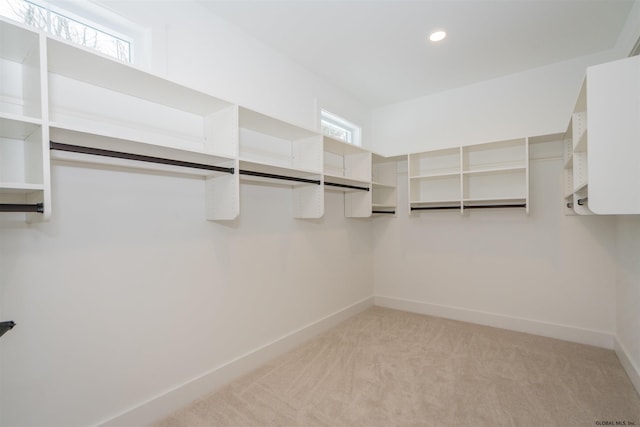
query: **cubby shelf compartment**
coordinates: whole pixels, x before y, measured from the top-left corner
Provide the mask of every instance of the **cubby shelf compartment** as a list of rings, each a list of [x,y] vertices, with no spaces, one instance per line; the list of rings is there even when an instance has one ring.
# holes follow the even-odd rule
[[[294,210],[293,214],[295,218],[321,218],[324,212],[324,189],[322,184],[323,164],[323,137],[318,133],[265,115],[243,107],[238,107],[240,171],[243,180],[264,181],[291,186],[294,202]],[[256,174],[244,174],[243,171],[253,172]]]
[[[42,109],[43,77],[41,68],[44,56],[41,46],[44,44],[43,36],[36,32],[22,26],[4,21],[0,17],[0,77],[0,113],[4,113],[39,119],[43,118]]]
[[[406,156],[399,156],[390,158],[382,156],[378,154],[372,153],[371,158],[371,172],[372,194],[371,193],[372,202],[371,211],[372,215],[389,214],[395,214],[397,206],[397,163],[399,159],[406,160]]]
[[[325,191],[339,191],[344,192],[344,201],[345,217],[360,218],[371,216],[372,209],[371,182],[371,153],[363,148],[337,140],[327,136],[323,136],[323,155],[324,187]]]
[[[50,215],[49,159],[47,150],[43,150],[44,140],[47,136],[47,128],[43,126],[40,119],[21,117],[12,114],[0,113],[0,204],[4,206],[1,212],[28,212],[26,219],[32,221],[47,220]],[[8,205],[17,205],[13,207]]]
[[[56,127],[74,129],[124,140],[143,142],[159,146],[204,152],[231,157],[237,156],[237,106],[204,93],[141,70],[97,53],[58,39],[47,38],[49,94],[49,114],[51,122]]]

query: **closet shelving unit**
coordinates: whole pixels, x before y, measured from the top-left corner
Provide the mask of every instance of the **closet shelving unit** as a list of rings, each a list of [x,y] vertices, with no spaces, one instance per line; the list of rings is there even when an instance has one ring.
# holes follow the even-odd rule
[[[462,212],[461,179],[461,148],[458,147],[411,154],[408,157],[408,168],[409,208],[410,212],[431,209],[458,209]]]
[[[29,221],[45,220],[50,217],[51,209],[47,116],[46,108],[47,86],[45,75],[45,58],[44,35],[23,26],[13,24],[0,19],[0,212],[19,212]]]
[[[239,214],[237,164],[237,112],[233,104],[148,73],[100,54],[52,37],[47,37],[47,61],[49,92],[49,121],[52,157],[61,161],[77,161],[199,175],[205,180],[207,218],[212,220],[233,219]],[[172,160],[166,164],[139,160],[150,157]],[[129,154],[131,158],[111,157],[109,152]],[[201,166],[212,166],[215,171]],[[69,149],[59,149],[63,145]]]
[[[334,139],[325,135],[323,139],[324,191],[339,191],[344,193],[345,217],[360,218],[371,216],[372,210],[371,206],[372,200],[371,182],[372,154],[363,148]]]
[[[293,214],[295,218],[321,218],[324,212],[324,195],[322,182],[323,168],[323,140],[321,135],[316,132],[270,117],[243,107],[239,107],[239,165],[241,179],[249,181],[265,181],[275,184],[287,185],[292,188],[294,210]]]
[[[527,138],[510,140],[462,147],[462,153],[463,209],[474,207],[522,207],[529,213],[529,151]]]
[[[397,203],[397,159],[384,157],[377,154],[372,154],[372,172],[371,177],[372,191],[372,195],[371,215],[387,215],[396,213]]]
[[[587,150],[588,140],[587,124],[586,85],[583,84],[566,132],[564,142],[564,189],[565,205],[567,213],[583,215],[588,215],[592,213],[588,206],[588,195],[589,191],[588,172],[588,154]]]
[[[529,208],[529,154],[527,138],[495,142],[409,154],[409,209],[413,212],[427,210],[458,210],[463,214],[465,210],[480,208],[524,208],[528,214]]]
[[[565,139],[565,200],[566,212],[582,215],[597,214],[640,214],[640,193],[637,186],[640,181],[640,120],[640,57],[636,56],[589,67],[569,123]]]

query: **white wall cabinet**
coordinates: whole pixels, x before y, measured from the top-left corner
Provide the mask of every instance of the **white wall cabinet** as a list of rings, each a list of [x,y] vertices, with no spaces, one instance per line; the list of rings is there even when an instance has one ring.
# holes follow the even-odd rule
[[[594,214],[640,214],[640,119],[640,57],[634,57],[589,67],[565,136],[565,204],[567,211],[583,215]]]
[[[0,20],[0,212],[25,212],[27,221],[35,221],[49,218],[51,211],[48,135],[46,103],[47,95],[47,85],[45,73],[45,39],[42,34],[23,27]]]

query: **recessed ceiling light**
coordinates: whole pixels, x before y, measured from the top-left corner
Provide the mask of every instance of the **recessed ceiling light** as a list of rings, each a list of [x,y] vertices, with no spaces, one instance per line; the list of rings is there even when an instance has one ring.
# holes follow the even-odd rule
[[[437,42],[443,40],[446,36],[446,32],[444,31],[439,30],[432,33],[431,34],[429,37],[429,39],[433,42]]]

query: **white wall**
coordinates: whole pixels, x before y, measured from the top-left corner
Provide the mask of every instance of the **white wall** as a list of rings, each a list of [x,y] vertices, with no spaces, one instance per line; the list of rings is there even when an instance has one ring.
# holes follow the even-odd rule
[[[640,264],[640,219],[636,216],[622,216],[617,218],[617,259],[618,265],[616,305],[617,323],[616,334],[618,354],[635,386],[640,393]]]
[[[475,210],[462,216],[456,211],[431,211],[408,215],[406,195],[406,170],[399,178],[401,201],[398,217],[376,225],[374,229],[374,274],[376,302],[383,305],[603,346],[612,348],[615,328],[615,223],[613,218],[564,216],[562,204],[562,163],[557,147],[550,151],[548,146],[532,145],[531,180],[531,212],[528,216],[521,210]]]
[[[175,398],[175,387],[201,382],[246,356],[313,324],[372,297],[371,222],[344,219],[342,194],[327,193],[324,219],[313,221],[293,220],[291,189],[271,186],[241,185],[241,219],[230,223],[207,222],[204,218],[204,185],[202,179],[57,164],[52,165],[53,213],[50,223],[29,225],[18,221],[0,221],[0,305],[3,317],[16,321],[18,327],[3,337],[0,347],[0,425],[15,427],[93,426],[166,393]],[[147,3],[113,3],[133,20],[143,17],[158,37],[154,39],[154,71],[164,71],[172,78],[227,99],[308,127],[314,127],[316,102],[321,98],[332,111],[366,118],[368,112],[308,72],[214,18],[194,4],[156,2],[153,10]],[[178,393],[177,400],[165,399],[158,417],[189,396]]]
[[[208,92],[218,97],[307,128],[316,128],[320,107],[333,112],[362,127],[363,131],[363,145],[370,146],[370,110],[330,85],[316,75],[218,17],[209,12],[205,7],[193,2],[153,2],[153,8],[145,1],[124,1],[102,0],[101,3],[131,20],[143,23],[153,34],[153,71],[165,74],[171,78]]]
[[[519,137],[552,134],[565,131],[587,66],[604,62],[617,58],[613,52],[605,52],[523,72],[439,93],[384,107],[374,110],[372,117],[374,139],[373,150],[382,154],[391,155],[423,151],[431,149],[510,139]]]

